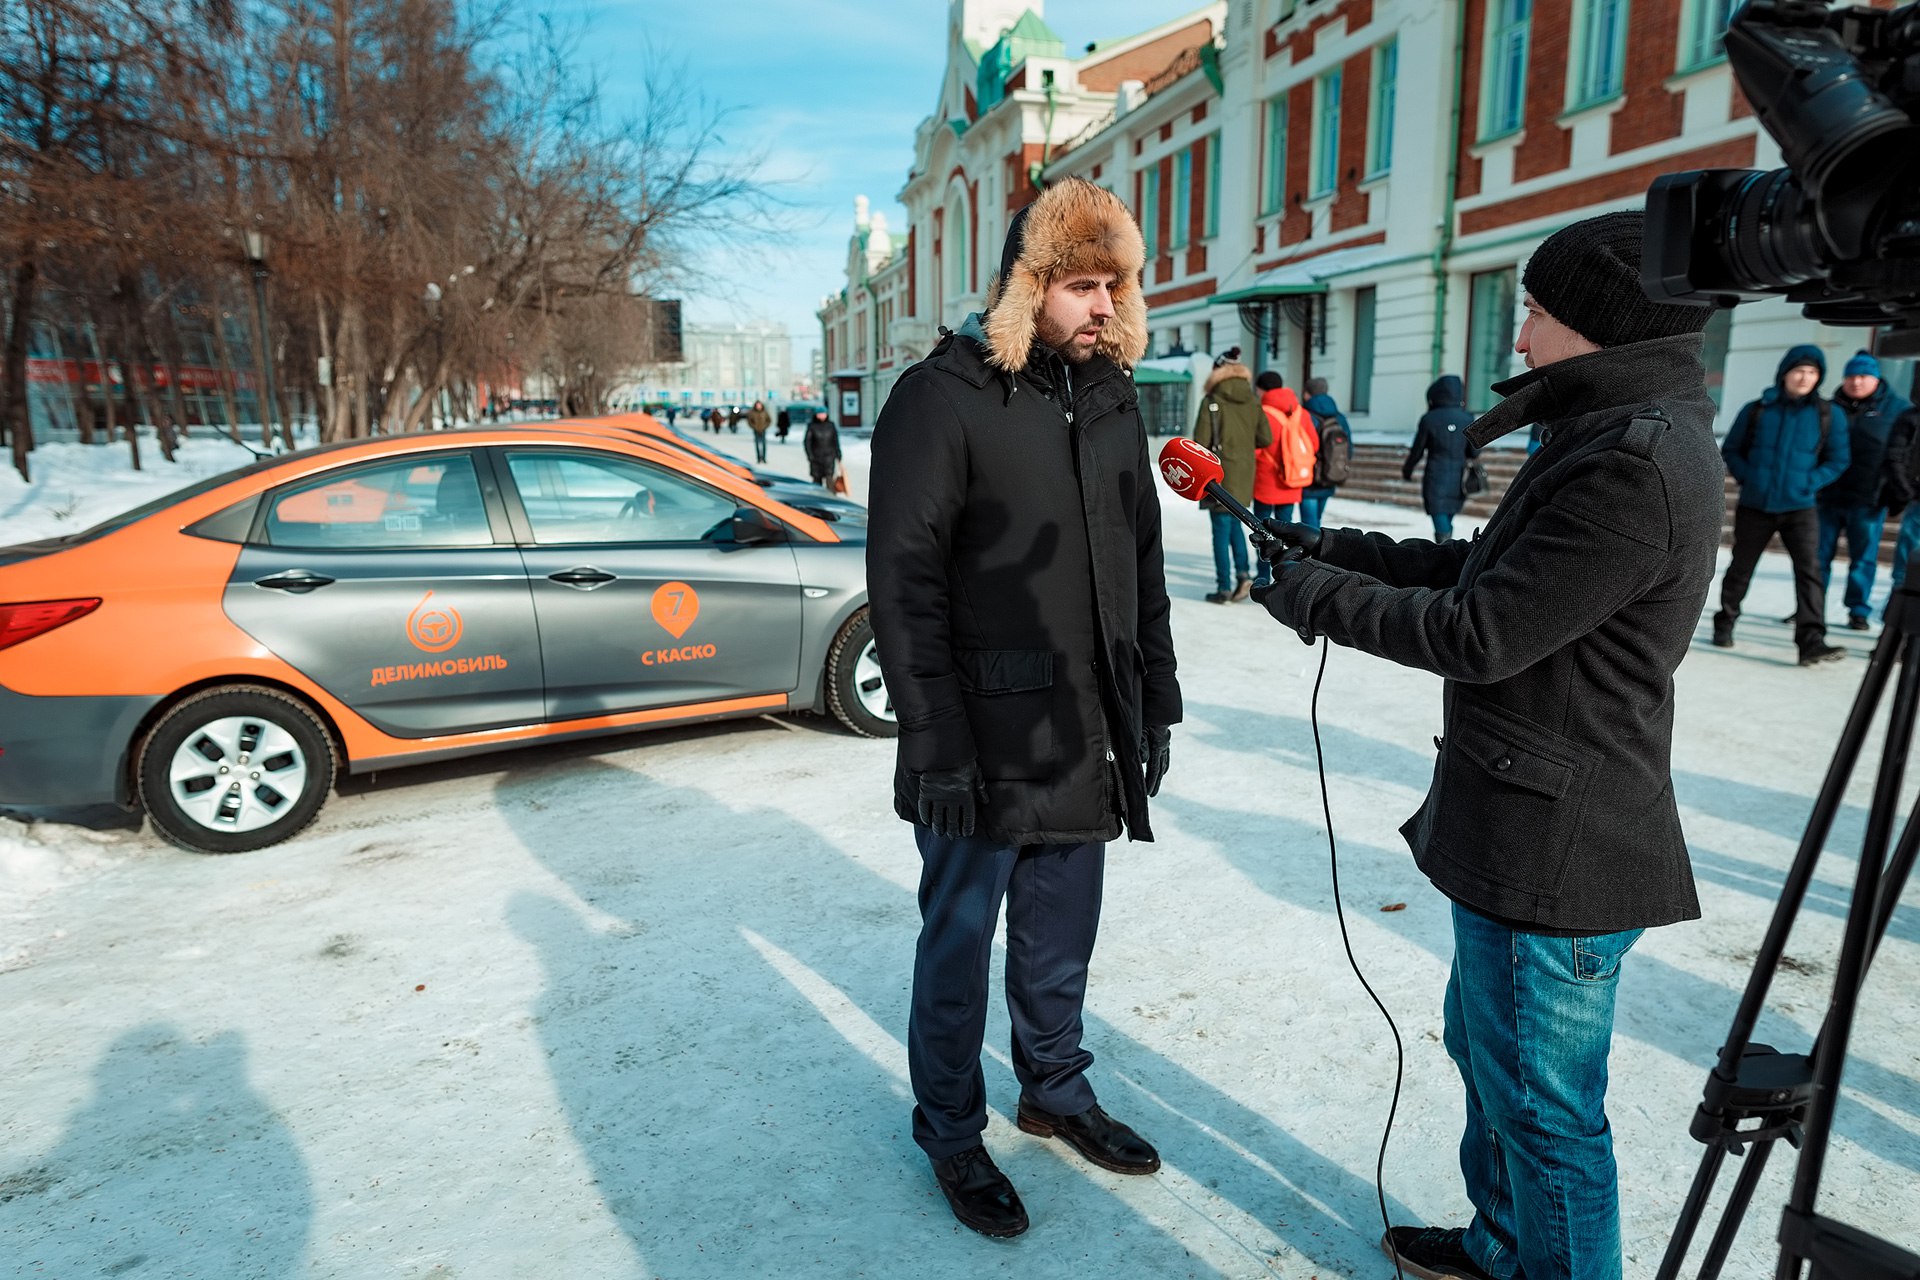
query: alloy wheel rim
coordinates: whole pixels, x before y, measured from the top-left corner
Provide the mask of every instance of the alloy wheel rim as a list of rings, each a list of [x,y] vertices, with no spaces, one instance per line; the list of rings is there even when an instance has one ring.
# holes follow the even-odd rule
[[[307,758],[294,736],[280,725],[260,717],[233,716],[207,721],[187,735],[170,761],[168,787],[175,804],[193,823],[209,831],[241,833],[259,830],[289,813],[306,788],[309,772]]]
[[[863,709],[869,714],[888,723],[896,722],[893,705],[886,689],[875,642],[870,639],[860,652],[855,664],[853,681],[857,697]]]

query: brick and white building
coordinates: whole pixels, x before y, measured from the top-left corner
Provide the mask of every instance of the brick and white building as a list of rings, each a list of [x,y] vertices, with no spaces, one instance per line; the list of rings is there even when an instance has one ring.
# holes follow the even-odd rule
[[[1200,8],[1146,33],[1069,58],[1042,19],[1040,0],[950,0],[948,58],[937,109],[918,128],[915,165],[901,193],[912,223],[885,258],[823,309],[831,371],[862,390],[857,420],[871,421],[897,373],[932,346],[937,329],[981,308],[1009,218],[1044,181],[1081,176],[1119,193],[1139,215],[1150,250],[1145,285],[1154,358],[1242,346],[1258,368],[1278,368],[1292,385],[1324,375],[1359,430],[1397,437],[1425,410],[1424,387],[1442,371],[1464,376],[1473,408],[1491,405],[1490,384],[1523,368],[1510,348],[1522,317],[1519,273],[1534,246],[1560,226],[1601,211],[1638,206],[1655,175],[1689,168],[1776,168],[1780,153],[1754,120],[1718,47],[1728,0],[1255,0]],[[1781,351],[1811,341],[1829,352],[1831,392],[1846,354],[1869,343],[1869,330],[1818,326],[1781,301],[1766,301],[1717,315],[1706,336],[1710,387],[1730,412],[1770,383]],[[872,340],[863,347],[853,320],[869,302]],[[1912,380],[1907,362],[1889,362],[1902,392]]]

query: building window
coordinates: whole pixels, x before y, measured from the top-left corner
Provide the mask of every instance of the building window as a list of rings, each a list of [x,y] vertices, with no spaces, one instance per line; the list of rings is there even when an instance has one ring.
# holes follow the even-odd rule
[[[949,301],[967,292],[970,287],[969,259],[970,255],[970,235],[964,194],[956,192],[949,202],[945,218],[944,237],[944,250],[946,265],[945,293]]]
[[[1282,211],[1285,202],[1287,126],[1288,120],[1287,102],[1285,96],[1276,96],[1267,102],[1265,125],[1266,131],[1264,158],[1264,183],[1261,210],[1264,215]]]
[[[1518,130],[1523,119],[1531,7],[1531,0],[1493,0],[1488,30],[1487,67],[1483,89],[1482,139],[1493,139]]]
[[[1159,255],[1158,231],[1159,219],[1160,173],[1156,164],[1142,172],[1142,195],[1140,219],[1147,259],[1151,260]]]
[[[1369,121],[1370,131],[1368,161],[1368,175],[1375,176],[1386,173],[1391,167],[1397,76],[1397,37],[1376,48],[1372,71],[1372,100]]]
[[[1578,0],[1574,40],[1576,45],[1574,95],[1568,107],[1576,109],[1611,99],[1622,91],[1629,0]]]
[[[1352,368],[1349,389],[1349,406],[1354,412],[1370,413],[1371,388],[1374,366],[1377,291],[1375,287],[1369,286],[1354,290],[1353,301],[1354,328]]]
[[[1336,186],[1339,164],[1341,71],[1337,68],[1324,73],[1316,82],[1316,98],[1310,192],[1315,197],[1331,193]]]
[[[1466,382],[1467,408],[1476,414],[1491,409],[1498,399],[1491,390],[1492,384],[1505,378],[1510,367],[1514,330],[1516,269],[1506,269],[1477,273],[1470,277],[1468,347]]]
[[[1172,223],[1172,230],[1169,248],[1182,249],[1188,245],[1190,238],[1193,148],[1187,148],[1176,154],[1174,162]]]
[[[1705,372],[1706,390],[1718,409],[1725,409],[1724,394],[1725,368],[1729,350],[1732,310],[1727,308],[1716,308],[1703,332],[1702,362]]]
[[[1724,35],[1732,13],[1737,6],[1736,0],[1688,0],[1684,14],[1679,69],[1683,71],[1696,69],[1724,58]]]
[[[1219,229],[1220,183],[1223,166],[1220,145],[1220,135],[1217,131],[1206,140],[1206,198],[1204,235],[1209,238],[1217,236]]]

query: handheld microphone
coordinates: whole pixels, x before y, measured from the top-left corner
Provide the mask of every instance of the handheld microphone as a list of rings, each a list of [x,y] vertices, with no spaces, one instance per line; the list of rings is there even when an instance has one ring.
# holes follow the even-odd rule
[[[1256,538],[1266,541],[1274,537],[1262,521],[1231,495],[1221,482],[1224,476],[1223,464],[1217,455],[1191,438],[1175,437],[1168,440],[1159,453],[1158,466],[1163,478],[1172,490],[1183,497],[1196,502],[1209,497],[1245,525]]]

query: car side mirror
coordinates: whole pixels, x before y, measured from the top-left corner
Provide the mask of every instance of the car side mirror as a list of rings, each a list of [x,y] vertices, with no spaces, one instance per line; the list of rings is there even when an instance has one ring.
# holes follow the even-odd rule
[[[741,545],[758,545],[785,542],[788,538],[788,530],[765,513],[754,507],[744,506],[738,509],[724,527],[725,531],[724,540]]]

